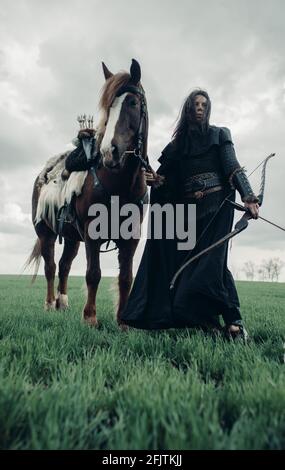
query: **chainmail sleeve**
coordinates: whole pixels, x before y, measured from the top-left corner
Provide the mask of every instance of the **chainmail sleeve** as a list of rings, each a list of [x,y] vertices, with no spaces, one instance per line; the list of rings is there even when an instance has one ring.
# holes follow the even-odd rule
[[[220,158],[221,162],[222,170],[226,179],[230,185],[233,189],[237,189],[240,194],[241,198],[243,202],[258,202],[258,199],[254,193],[252,189],[244,169],[240,165],[237,159],[234,147],[229,129],[225,128],[221,128],[220,135]]]

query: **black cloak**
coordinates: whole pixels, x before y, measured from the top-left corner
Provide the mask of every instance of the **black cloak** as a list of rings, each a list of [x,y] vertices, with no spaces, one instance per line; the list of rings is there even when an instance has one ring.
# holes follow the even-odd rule
[[[185,269],[177,280],[173,292],[169,288],[171,279],[189,252],[177,250],[177,239],[164,239],[147,239],[142,257],[126,307],[122,313],[121,320],[132,327],[147,329],[159,329],[177,327],[220,326],[219,315],[223,317],[225,324],[240,323],[239,301],[233,278],[227,266],[228,243],[224,244],[192,263]],[[151,190],[150,204],[158,203],[162,205],[168,202],[175,203],[185,203],[183,196],[183,177],[188,173],[200,174],[204,171],[216,171],[221,174],[223,170],[219,155],[220,148],[226,142],[231,142],[230,132],[225,128],[210,126],[206,133],[193,132],[190,140],[181,149],[172,140],[163,151],[159,161],[161,165],[157,173],[165,175],[167,184]],[[226,196],[233,200],[235,199],[235,191],[231,189],[225,178],[224,189],[206,196],[197,207],[196,234],[197,243],[191,253],[192,257],[231,231],[233,222],[234,210],[229,204],[224,203],[199,242],[200,235]],[[197,201],[188,199],[186,203],[196,203]]]

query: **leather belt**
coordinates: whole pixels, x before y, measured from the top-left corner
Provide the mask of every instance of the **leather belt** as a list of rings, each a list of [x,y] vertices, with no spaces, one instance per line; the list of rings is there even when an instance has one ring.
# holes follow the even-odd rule
[[[203,173],[193,176],[189,178],[185,181],[184,188],[185,196],[188,197],[200,198],[207,194],[223,189],[223,183],[222,179],[218,173],[214,172],[209,172],[207,173]]]
[[[186,192],[186,197],[188,197],[196,199],[200,199],[206,195],[210,193],[216,192],[222,190],[223,188],[223,186],[217,186],[208,189],[204,191],[198,191],[191,193]]]

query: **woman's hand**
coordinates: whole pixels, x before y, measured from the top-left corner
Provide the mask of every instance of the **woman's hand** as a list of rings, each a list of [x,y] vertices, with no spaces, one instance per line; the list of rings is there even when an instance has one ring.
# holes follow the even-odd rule
[[[253,219],[257,219],[259,214],[259,204],[257,203],[251,203],[245,202],[244,205],[245,208],[249,210],[251,214]]]
[[[144,174],[145,178],[146,184],[153,187],[157,187],[161,186],[164,182],[165,178],[163,175],[159,175],[155,172],[146,171],[144,168],[142,170]]]

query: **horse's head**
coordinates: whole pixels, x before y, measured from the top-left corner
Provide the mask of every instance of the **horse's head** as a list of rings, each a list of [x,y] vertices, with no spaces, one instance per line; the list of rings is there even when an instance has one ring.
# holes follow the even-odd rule
[[[98,131],[99,134],[100,150],[103,165],[112,171],[120,170],[123,166],[127,156],[132,154],[137,155],[138,151],[145,158],[148,124],[146,103],[143,89],[140,83],[141,72],[139,63],[133,59],[130,69],[130,73],[122,73],[112,74],[103,62],[103,70],[106,81],[103,88],[100,102],[101,112],[102,113]]]

